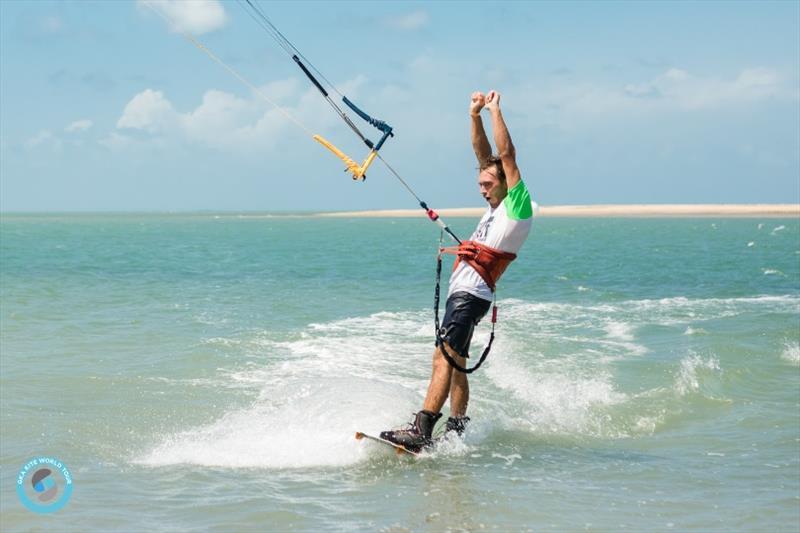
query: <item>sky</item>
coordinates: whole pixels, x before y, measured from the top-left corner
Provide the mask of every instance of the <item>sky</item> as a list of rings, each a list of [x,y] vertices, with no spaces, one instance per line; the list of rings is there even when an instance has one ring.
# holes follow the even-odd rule
[[[472,91],[497,89],[522,176],[540,205],[654,203],[800,203],[800,2],[267,2],[254,0],[274,24],[330,82],[370,114],[393,125],[396,134],[380,152],[419,196],[435,208],[483,206],[470,140],[469,98]],[[368,152],[274,39],[253,20],[242,1],[76,1],[1,0],[0,5],[0,211],[326,211],[417,207],[414,197],[377,161],[362,182],[351,181],[339,160],[310,137],[320,133],[359,162]],[[243,83],[184,38],[187,31],[258,90]],[[376,141],[377,131],[359,121],[362,130]],[[266,101],[277,103],[293,121]]]

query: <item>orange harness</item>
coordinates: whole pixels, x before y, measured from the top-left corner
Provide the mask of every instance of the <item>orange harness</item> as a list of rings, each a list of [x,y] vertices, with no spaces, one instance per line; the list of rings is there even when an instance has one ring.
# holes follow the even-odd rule
[[[434,295],[434,305],[435,327],[437,346],[441,346],[441,352],[451,367],[462,373],[468,374],[473,372],[481,366],[490,352],[495,336],[495,325],[497,321],[497,306],[493,304],[491,321],[492,325],[489,340],[478,362],[472,368],[465,368],[460,366],[447,351],[444,341],[441,337],[439,315],[440,285],[442,265],[442,255],[446,253],[457,255],[453,270],[457,268],[462,260],[472,267],[488,285],[494,295],[497,282],[509,264],[516,258],[516,254],[496,249],[475,241],[459,241],[459,247],[442,247],[442,237],[440,237],[440,246],[437,264],[436,283]]]
[[[513,253],[507,252],[487,246],[479,242],[466,240],[458,246],[441,248],[439,252],[457,255],[453,268],[454,272],[462,260],[472,267],[488,285],[491,291],[495,292],[497,282],[510,263],[518,256]]]

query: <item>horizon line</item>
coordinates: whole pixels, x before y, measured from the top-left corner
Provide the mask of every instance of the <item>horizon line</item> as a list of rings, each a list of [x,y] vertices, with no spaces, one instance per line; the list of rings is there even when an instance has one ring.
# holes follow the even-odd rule
[[[725,216],[744,217],[759,216],[782,217],[800,217],[800,203],[762,203],[740,204],[729,203],[677,204],[594,204],[538,206],[536,217],[599,217],[610,216],[633,217],[660,217]],[[420,209],[386,209],[345,211],[293,210],[289,209],[279,210],[196,209],[192,210],[150,210],[146,209],[116,210],[15,210],[0,211],[0,216],[43,215],[197,215],[238,216],[244,218],[275,217],[423,217],[427,215]],[[456,218],[481,216],[487,207],[465,207],[463,208],[444,208],[436,210],[440,215]]]

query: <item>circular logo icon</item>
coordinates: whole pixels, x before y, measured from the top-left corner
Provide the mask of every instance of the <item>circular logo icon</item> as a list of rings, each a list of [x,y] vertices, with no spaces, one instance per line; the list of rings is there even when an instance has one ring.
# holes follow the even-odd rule
[[[21,502],[30,510],[37,513],[49,513],[57,511],[66,505],[71,495],[73,487],[71,474],[66,466],[56,458],[43,456],[31,459],[20,469],[16,482],[16,491]]]

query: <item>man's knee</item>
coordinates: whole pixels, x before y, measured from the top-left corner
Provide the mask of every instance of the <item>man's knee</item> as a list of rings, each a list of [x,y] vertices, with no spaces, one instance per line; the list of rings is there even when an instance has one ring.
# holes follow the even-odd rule
[[[457,353],[444,341],[443,345],[437,346],[433,358],[433,365],[435,369],[438,366],[450,366],[450,363],[445,358],[442,352],[443,348],[447,350],[447,354],[461,367],[465,367],[466,363],[466,359]]]
[[[442,353],[440,347],[437,347],[433,354],[432,364],[434,371],[442,369],[447,366],[449,366]]]
[[[453,384],[457,386],[462,386],[467,383],[467,374],[454,370],[452,377]],[[463,367],[465,367],[465,364],[458,363]]]

